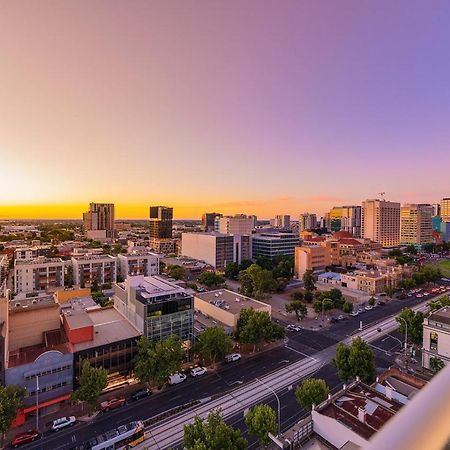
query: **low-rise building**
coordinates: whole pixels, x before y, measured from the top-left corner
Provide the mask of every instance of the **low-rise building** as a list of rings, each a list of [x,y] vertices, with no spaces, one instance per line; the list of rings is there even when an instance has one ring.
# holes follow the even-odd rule
[[[301,280],[306,271],[310,270],[314,271],[324,271],[331,263],[330,251],[327,248],[320,245],[314,246],[306,246],[304,245],[299,247],[295,247],[294,266],[294,276]]]
[[[118,270],[118,275],[124,280],[129,276],[134,276],[139,275],[150,276],[159,274],[159,255],[146,251],[132,251],[125,254],[120,254],[117,256]]]
[[[35,259],[39,257],[49,257],[52,252],[51,245],[36,245],[38,246],[16,248],[14,254],[15,260],[26,260]]]
[[[428,317],[424,319],[423,326],[423,338],[422,363],[425,368],[431,369],[430,359],[434,358],[438,358],[445,364],[449,364],[450,360],[450,307],[444,307],[431,313]]]
[[[196,293],[194,297],[194,308],[197,313],[199,322],[202,322],[202,317],[212,320],[212,325],[220,325],[224,327],[226,331],[234,332],[242,309],[253,309],[257,311],[264,311],[271,315],[271,306],[263,302],[242,295],[226,289],[221,289],[202,293]]]
[[[41,291],[51,291],[64,286],[64,263],[61,258],[51,258],[40,257],[30,260],[16,260],[14,267],[14,289],[15,293],[21,293]]]
[[[297,234],[289,232],[277,232],[275,233],[260,233],[252,235],[252,257],[255,258],[263,257],[272,259],[278,256],[294,256],[295,252],[295,247],[300,245],[300,240]]]
[[[95,279],[99,285],[107,284],[111,284],[115,282],[117,273],[116,264],[116,258],[109,255],[84,255],[80,256],[72,257],[73,273],[74,284],[79,286],[86,287],[91,286]]]

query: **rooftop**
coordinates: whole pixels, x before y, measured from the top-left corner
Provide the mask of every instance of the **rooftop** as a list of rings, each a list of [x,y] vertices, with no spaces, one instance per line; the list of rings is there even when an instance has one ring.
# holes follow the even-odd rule
[[[320,274],[319,277],[320,278],[332,279],[339,280],[341,279],[341,275],[340,273],[332,272],[327,272]]]
[[[52,295],[42,294],[44,295],[39,295],[26,297],[22,298],[17,298],[17,297],[10,301],[8,306],[10,313],[22,312],[27,310],[40,308],[51,307],[59,307],[59,305],[56,301],[55,297]]]
[[[109,259],[111,260],[115,260],[115,257],[105,254],[98,255],[96,254],[85,254],[81,255],[76,255],[72,256],[72,259],[74,259],[77,261],[92,261]]]
[[[126,280],[132,280],[132,278],[138,278],[139,284],[133,286],[138,289],[141,295],[145,299],[149,299],[153,297],[164,295],[174,294],[184,292],[184,289],[176,284],[166,280],[162,277],[158,276],[149,276],[147,277],[130,277]]]
[[[434,321],[443,323],[450,324],[450,307],[447,307],[447,306],[435,311],[430,315],[429,320],[433,320]]]
[[[16,259],[15,262],[15,266],[26,265],[37,265],[54,263],[63,264],[63,260],[60,258],[46,258],[48,257],[39,256],[39,257],[31,259]]]
[[[195,297],[208,303],[212,304],[218,308],[226,310],[232,314],[236,315],[239,314],[242,309],[247,308],[258,309],[270,307],[271,306],[254,299],[247,297],[235,292],[224,289],[220,289],[203,293],[196,293]]]

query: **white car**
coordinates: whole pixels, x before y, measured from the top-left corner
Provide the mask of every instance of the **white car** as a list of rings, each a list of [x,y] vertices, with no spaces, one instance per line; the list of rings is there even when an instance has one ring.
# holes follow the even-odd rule
[[[301,331],[301,328],[295,325],[289,325],[285,328],[288,328],[286,329],[290,331],[294,331],[298,332]]]
[[[188,377],[184,374],[180,373],[176,373],[174,374],[169,376],[169,380],[168,381],[170,385],[173,385],[178,384],[184,382],[187,378]]]
[[[359,313],[357,310],[350,313],[350,315],[354,317],[358,316],[359,314]]]
[[[365,310],[368,311],[372,310],[373,308],[374,307],[370,305],[366,305],[368,306],[365,306]]]
[[[232,353],[234,354],[230,354],[225,357],[225,361],[228,363],[237,361],[241,359],[241,355],[238,353]]]
[[[53,431],[58,431],[66,427],[71,426],[75,424],[76,420],[75,416],[71,416],[67,417],[62,417],[57,419],[53,421],[52,428]]]
[[[191,370],[190,373],[192,377],[200,376],[207,373],[207,369],[204,367],[196,367]]]

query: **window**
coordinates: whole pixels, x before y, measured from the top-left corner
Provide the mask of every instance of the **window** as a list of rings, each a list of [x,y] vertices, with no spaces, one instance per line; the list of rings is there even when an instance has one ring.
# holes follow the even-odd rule
[[[434,332],[431,332],[430,335],[430,350],[435,351],[439,350],[438,349],[438,333]]]

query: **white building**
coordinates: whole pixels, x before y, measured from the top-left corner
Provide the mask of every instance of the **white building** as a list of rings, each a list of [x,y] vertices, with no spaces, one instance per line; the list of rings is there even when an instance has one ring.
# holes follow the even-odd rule
[[[47,290],[54,290],[64,286],[64,263],[61,258],[51,258],[40,257],[30,260],[16,260],[14,268],[14,290],[15,294]]]
[[[115,283],[117,274],[116,258],[109,255],[84,255],[80,256],[72,257],[73,272],[74,284],[89,287],[95,279],[99,285]]]
[[[439,358],[447,365],[450,361],[450,307],[444,307],[431,313],[429,317],[424,319],[423,326],[423,340],[422,363],[425,368],[430,369],[430,360],[433,358]]]
[[[290,215],[277,215],[274,220],[274,227],[284,229],[289,229],[290,227]]]
[[[302,214],[301,214],[299,218],[299,232],[305,231],[308,230],[314,230],[317,226],[317,218],[316,214],[312,214],[307,212]]]
[[[384,247],[394,247],[400,245],[400,203],[392,202],[384,200],[374,199],[363,201],[362,210],[362,237],[367,238],[379,243]]]
[[[37,258],[42,256],[44,257],[48,257],[51,251],[51,245],[37,245],[37,246],[18,248],[15,249],[15,260],[28,260]]]
[[[255,216],[238,215],[233,216],[216,217],[215,222],[215,231],[219,233],[225,234],[250,235],[252,231],[255,226]]]
[[[132,251],[126,254],[120,254],[117,256],[118,274],[124,281],[129,276],[134,276],[138,275],[151,276],[159,274],[159,257],[157,254],[147,251],[143,251],[135,250],[137,251]]]

